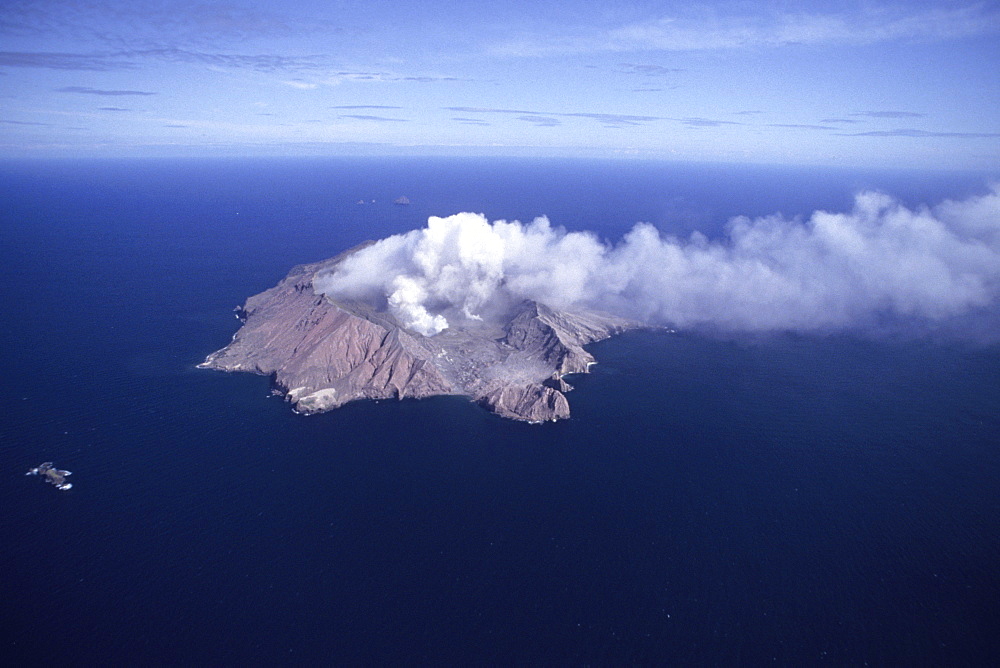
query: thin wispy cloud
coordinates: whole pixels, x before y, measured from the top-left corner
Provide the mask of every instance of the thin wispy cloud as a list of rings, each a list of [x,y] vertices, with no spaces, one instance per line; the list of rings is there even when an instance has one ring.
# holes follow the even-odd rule
[[[154,92],[134,90],[112,90],[98,89],[82,86],[69,86],[56,89],[56,92],[93,95],[100,96],[110,96],[114,97],[125,96],[152,96],[158,94]]]
[[[399,106],[385,105],[337,105],[329,107],[332,109],[345,110],[379,109],[386,110],[392,110],[403,109]]]
[[[131,111],[131,109],[116,107],[99,107],[98,109],[99,111],[122,112],[126,112]]]
[[[102,71],[134,70],[152,62],[195,63],[235,69],[248,69],[266,72],[324,71],[333,65],[329,58],[324,56],[288,56],[273,54],[253,54],[225,53],[187,50],[173,47],[134,50],[125,50],[91,53],[53,52],[0,52],[0,67],[39,68],[57,70]]]
[[[697,117],[689,117],[683,118],[668,119],[677,121],[689,127],[718,127],[726,125],[742,125],[744,124],[734,121],[730,121],[714,119],[710,119]]]
[[[307,71],[314,72],[327,70],[333,63],[331,57],[319,54],[300,56],[293,56],[270,53],[248,54],[193,50],[169,47],[156,48],[130,51],[121,53],[123,57],[158,60],[170,62],[192,63],[203,64],[226,68],[255,70],[265,72],[296,72]]]
[[[13,68],[34,68],[75,71],[107,71],[136,70],[157,63],[170,63],[204,65],[220,69],[245,70],[267,73],[301,74],[303,78],[287,79],[281,82],[299,89],[315,89],[321,84],[335,85],[346,82],[405,82],[426,83],[463,81],[458,77],[447,75],[413,75],[374,70],[340,70],[334,56],[321,54],[292,56],[272,53],[245,54],[195,50],[172,47],[153,48],[112,51],[96,53],[46,52],[0,52],[0,67]]]
[[[863,121],[855,119],[833,118],[829,118],[825,119],[821,119],[819,123],[823,123],[827,124],[829,123],[850,124],[856,124],[863,123]]]
[[[684,72],[684,69],[668,67],[656,64],[619,63],[617,67],[620,72],[643,75],[652,77],[669,75]]]
[[[301,90],[313,90],[319,87],[318,83],[304,81],[299,79],[295,79],[291,80],[286,80],[282,82],[286,85]]]
[[[49,123],[37,122],[33,122],[13,120],[0,120],[0,124],[5,124],[23,126],[31,126],[50,127],[53,125]]]
[[[545,112],[541,112],[526,110],[508,109],[502,108],[480,107],[458,106],[456,107],[444,107],[446,110],[459,112],[478,113],[514,114],[539,114]]]
[[[555,127],[561,125],[561,121],[557,118],[542,116],[524,115],[522,116],[518,116],[517,119],[523,121],[531,123],[537,127]]]
[[[823,125],[803,124],[767,124],[767,127],[782,128],[797,129],[820,130],[835,130],[835,127]]]
[[[19,36],[64,35],[68,37],[81,37],[119,46],[126,44],[136,47],[160,45],[169,38],[169,43],[193,46],[214,46],[224,42],[236,43],[262,37],[283,38],[313,34],[335,34],[343,32],[342,24],[330,18],[313,15],[303,16],[231,3],[187,3],[179,5],[139,2],[124,3],[113,0],[96,0],[88,3],[65,2],[45,2],[11,3],[5,7],[0,26],[0,33]],[[107,26],[111,23],[123,27],[118,33],[109,33]]]
[[[452,76],[421,76],[405,75],[382,71],[350,71],[344,70],[328,74],[322,79],[323,83],[334,84],[353,82],[412,82],[421,83],[450,82],[468,80]]]
[[[663,120],[659,117],[638,115],[616,114],[588,113],[579,113],[571,113],[557,114],[561,116],[585,118],[596,120],[608,126],[637,126],[652,121]]]
[[[107,71],[137,68],[136,63],[120,56],[105,54],[64,53],[30,52],[15,52],[5,51],[0,53],[0,67],[15,68],[35,68],[57,70],[80,71]]]
[[[965,7],[937,9],[884,8],[880,11],[834,12],[819,13],[783,12],[725,13],[702,7],[653,19],[620,26],[587,35],[546,35],[525,34],[492,46],[492,53],[510,56],[540,56],[586,52],[694,51],[780,47],[792,45],[867,44],[899,40],[936,41],[1000,32],[1000,12],[993,4],[979,3]]]
[[[863,132],[859,133],[851,133],[844,136],[863,137],[898,137],[921,138],[962,138],[966,139],[985,138],[1000,138],[1000,132],[960,132],[938,131],[930,131],[915,129],[897,129],[893,130],[887,130]]]
[[[348,114],[339,116],[339,118],[348,118],[358,120],[378,122],[408,122],[409,119],[396,118],[373,115],[359,115]]]
[[[655,116],[577,112],[553,112],[483,107],[445,107],[450,111],[469,113],[511,114],[527,117],[574,118],[584,118],[596,120],[608,127],[640,126],[652,121],[674,121],[690,127],[713,127],[745,125],[741,122],[697,117],[687,117],[675,118]]]
[[[480,107],[445,107],[446,110],[465,113],[511,114],[532,117],[567,118],[585,118],[595,120],[609,127],[638,126],[650,121],[664,120],[660,117],[637,115],[581,112],[554,112],[498,108]]]
[[[860,112],[855,112],[848,114],[851,116],[858,116],[871,118],[886,119],[917,118],[925,117],[926,114],[917,112],[907,111],[864,111]]]
[[[393,79],[399,81],[403,81],[424,83],[461,81],[461,78],[452,76],[400,76]]]

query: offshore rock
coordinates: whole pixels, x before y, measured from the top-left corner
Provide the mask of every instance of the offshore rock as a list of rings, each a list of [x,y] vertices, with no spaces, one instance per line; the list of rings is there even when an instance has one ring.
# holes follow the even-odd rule
[[[70,471],[58,469],[54,468],[53,462],[46,462],[31,469],[24,475],[33,475],[40,476],[45,480],[60,490],[66,491],[73,487],[72,483],[66,482],[66,477],[72,474]]]
[[[484,321],[463,319],[431,338],[405,329],[390,314],[362,301],[336,300],[314,291],[313,279],[318,273],[327,272],[362,246],[322,262],[297,266],[276,286],[250,298],[236,312],[244,324],[227,347],[211,354],[199,367],[227,371],[243,371],[272,376],[274,388],[304,414],[327,411],[357,399],[421,398],[439,395],[465,395],[502,417],[533,422],[564,419],[571,415],[565,393],[572,387],[561,378],[564,374],[586,372],[595,359],[582,346],[636,326],[632,322],[605,314],[586,311],[557,311],[530,300],[511,306],[503,316]]]

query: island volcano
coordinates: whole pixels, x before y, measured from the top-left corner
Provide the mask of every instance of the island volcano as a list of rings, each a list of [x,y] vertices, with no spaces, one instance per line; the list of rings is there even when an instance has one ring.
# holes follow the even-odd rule
[[[258,373],[272,376],[275,391],[284,395],[298,413],[325,412],[357,399],[421,398],[439,395],[465,395],[501,417],[532,422],[566,419],[571,414],[565,393],[572,388],[563,378],[565,374],[586,373],[595,360],[583,347],[637,325],[627,319],[589,310],[556,310],[530,299],[505,305],[488,317],[453,318],[449,327],[429,337],[402,325],[392,312],[369,300],[337,297],[316,289],[313,278],[334,273],[342,262],[370,244],[365,244],[328,260],[294,267],[280,284],[250,298],[236,311],[243,324],[226,347],[209,355],[199,368]]]

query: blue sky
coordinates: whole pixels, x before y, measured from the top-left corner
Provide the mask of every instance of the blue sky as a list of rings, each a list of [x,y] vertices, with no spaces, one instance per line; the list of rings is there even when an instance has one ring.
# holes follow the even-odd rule
[[[467,2],[253,2],[101,1],[81,2],[3,0],[0,17],[0,155],[200,155],[435,154],[622,157],[738,162],[995,169],[1000,157],[1000,2],[595,2],[585,1],[483,4]]]

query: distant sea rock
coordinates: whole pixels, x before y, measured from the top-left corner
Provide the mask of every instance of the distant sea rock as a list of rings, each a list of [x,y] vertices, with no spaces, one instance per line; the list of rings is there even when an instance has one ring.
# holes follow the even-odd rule
[[[562,377],[574,373],[586,373],[595,358],[582,347],[633,327],[637,324],[608,314],[580,310],[558,311],[529,300],[512,306],[503,317],[489,321],[464,320],[429,338],[404,328],[390,314],[362,301],[336,300],[314,291],[313,280],[317,273],[327,272],[364,245],[323,262],[297,266],[276,286],[250,298],[236,312],[244,324],[226,347],[209,355],[200,368],[272,375],[275,391],[284,395],[299,413],[325,412],[357,399],[420,398],[441,395],[464,395],[500,416],[522,421],[537,422],[569,418],[570,410],[565,394],[571,387]]]

